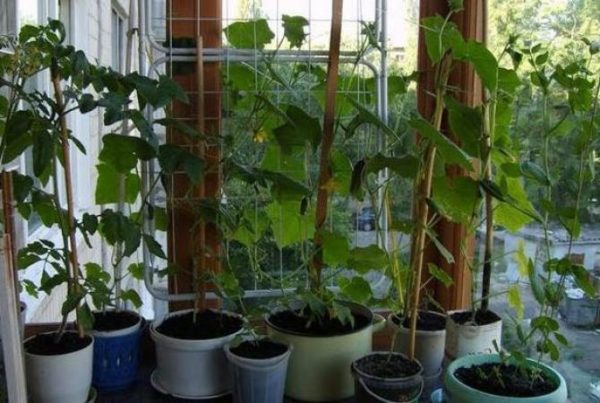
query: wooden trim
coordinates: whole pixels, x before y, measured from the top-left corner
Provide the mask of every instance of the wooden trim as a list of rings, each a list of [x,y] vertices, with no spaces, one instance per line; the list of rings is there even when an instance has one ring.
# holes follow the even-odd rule
[[[475,244],[474,234],[467,234],[466,227],[443,220],[436,226],[435,230],[443,244],[454,255],[455,263],[449,265],[435,247],[430,245],[426,250],[425,263],[434,263],[450,274],[454,281],[454,285],[447,288],[436,282],[431,283],[430,291],[438,302],[446,309],[458,309],[468,307],[471,297],[471,273],[467,264],[468,260],[473,259]],[[420,30],[419,38],[418,61],[418,68],[421,73],[417,87],[418,109],[422,116],[429,118],[433,113],[435,101],[430,94],[434,92],[434,72],[427,56],[423,35]],[[486,41],[485,0],[464,0],[464,10],[456,14],[453,19],[463,34],[465,38]],[[461,102],[471,106],[481,104],[483,97],[481,84],[472,67],[465,64],[458,64],[450,76],[448,85],[464,89],[461,93],[456,95]],[[420,19],[435,15],[446,15],[448,11],[448,3],[444,1],[438,1],[420,0]],[[448,167],[447,174],[450,178],[465,175],[464,170],[454,167]],[[441,131],[451,136],[446,120],[444,120]]]

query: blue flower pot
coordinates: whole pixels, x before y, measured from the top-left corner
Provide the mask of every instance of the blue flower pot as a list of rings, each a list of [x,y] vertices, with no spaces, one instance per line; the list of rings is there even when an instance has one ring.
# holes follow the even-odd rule
[[[111,391],[124,389],[131,385],[136,379],[139,367],[139,347],[143,320],[140,316],[140,320],[136,325],[116,331],[104,332],[93,332],[95,340],[93,355],[93,386],[100,391]]]

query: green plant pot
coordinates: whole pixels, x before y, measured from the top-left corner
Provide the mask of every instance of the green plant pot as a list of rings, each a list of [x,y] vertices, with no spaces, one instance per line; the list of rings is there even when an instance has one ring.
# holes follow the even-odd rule
[[[379,315],[375,315],[377,321],[373,322],[374,315],[367,307],[356,304],[349,304],[352,311],[364,315],[370,319],[371,324],[348,334],[329,336],[312,336],[290,332],[275,326],[266,318],[269,336],[274,339],[293,345],[293,350],[290,356],[286,381],[285,395],[297,400],[315,402],[328,402],[350,398],[354,393],[354,381],[350,369],[352,362],[372,351],[372,333],[382,329],[385,324],[385,319]]]
[[[546,376],[558,383],[559,387],[550,394],[534,397],[523,398],[515,397],[507,397],[486,393],[470,387],[464,384],[453,375],[457,368],[487,363],[500,363],[500,357],[496,354],[479,354],[477,355],[468,355],[451,362],[446,371],[444,382],[444,393],[445,401],[449,403],[518,403],[565,403],[567,400],[567,388],[565,380],[557,371],[546,365],[533,360],[529,360],[532,365],[542,369]]]

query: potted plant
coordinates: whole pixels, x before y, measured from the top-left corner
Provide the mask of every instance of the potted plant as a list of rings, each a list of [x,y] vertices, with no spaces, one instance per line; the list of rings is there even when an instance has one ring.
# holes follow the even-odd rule
[[[511,38],[497,60],[483,44],[472,45],[472,52],[461,59],[472,64],[480,77],[485,93],[484,105],[472,108],[461,104],[453,98],[448,98],[447,105],[450,126],[452,130],[462,142],[464,151],[481,161],[475,177],[457,179],[448,186],[441,184],[434,193],[433,200],[448,219],[465,224],[469,234],[474,234],[480,227],[480,222],[485,221],[481,298],[472,297],[471,309],[448,312],[447,328],[446,355],[450,360],[469,354],[494,351],[494,342],[501,346],[502,322],[500,316],[489,309],[491,274],[493,262],[494,216],[493,192],[498,186],[494,178],[494,172],[501,172],[502,164],[512,163],[508,159],[497,157],[498,152],[496,148],[502,145],[506,134],[501,119],[506,119],[507,111],[511,111],[516,89],[520,86],[520,81],[515,71],[519,64],[514,47],[516,38]],[[520,207],[508,196],[505,202],[531,216],[526,206]],[[512,56],[514,70],[502,67],[503,58]],[[464,196],[453,203],[448,191],[460,191]],[[478,58],[486,58],[490,66],[486,69],[478,66]],[[474,275],[480,273],[477,269],[478,262],[474,261],[470,268]],[[484,213],[481,220],[482,202]],[[518,229],[511,225],[513,231]]]
[[[564,294],[566,281],[570,276],[589,296],[594,294],[586,269],[572,261],[569,256],[549,258],[543,265],[544,273],[537,272],[532,260],[526,257],[521,251],[518,258],[523,272],[527,274],[531,282],[532,291],[539,308],[538,315],[531,319],[530,329],[523,329],[520,323],[516,323],[519,347],[506,354],[501,351],[497,353],[463,357],[451,363],[445,377],[445,396],[451,402],[473,402],[485,400],[499,402],[518,401],[567,402],[567,390],[564,378],[543,361],[547,358],[554,361],[560,358],[559,344],[568,344],[568,340],[560,332],[560,326],[555,316]],[[550,65],[548,53],[541,50],[541,46],[537,45],[522,49],[532,68],[531,83],[539,88],[544,126],[542,136],[543,145],[539,157],[542,162],[541,168],[532,161],[526,161],[531,169],[523,170],[522,177],[541,189],[543,194],[542,213],[537,216],[545,233],[545,245],[547,256],[552,256],[550,248],[549,227],[551,220],[560,223],[568,235],[570,246],[579,235],[582,195],[591,178],[585,173],[591,157],[590,149],[593,136],[589,136],[598,108],[598,96],[600,88],[597,78],[586,67],[588,58],[582,57],[567,68],[559,64]],[[561,138],[561,147],[569,147],[578,160],[570,208],[559,207],[553,192],[553,172],[548,162],[552,151],[553,134],[558,126],[550,126],[553,118],[548,108],[550,96],[555,93],[565,97],[555,98],[561,101],[567,98],[568,104],[559,120],[572,120],[578,129],[568,131],[571,137]],[[508,297],[522,311],[523,307],[517,291]],[[494,196],[500,204],[507,198],[506,193],[496,192]],[[537,355],[535,358],[527,358],[526,352],[532,344]],[[590,57],[597,53],[597,47],[587,41]],[[585,99],[574,96],[583,92],[591,95]]]
[[[156,134],[139,110],[127,107],[135,90],[140,109],[147,104],[162,108],[174,98],[185,100],[185,94],[164,76],[157,81],[142,77],[135,73],[123,76],[107,68],[90,64],[84,53],[64,44],[65,32],[60,21],[51,21],[45,26],[24,26],[18,39],[9,40],[13,53],[3,57],[2,70],[8,79],[1,83],[9,89],[9,96],[3,99],[7,109],[1,150],[3,163],[10,162],[32,148],[34,178],[13,173],[14,193],[19,212],[27,219],[35,213],[45,226],[58,228],[62,237],[62,246],[47,239],[36,240],[18,252],[18,265],[22,270],[34,264],[44,265],[39,286],[27,279],[22,282],[24,289],[35,295],[40,291],[48,293],[65,283],[67,291],[61,312],[63,318],[58,331],[34,336],[25,341],[26,363],[31,400],[44,402],[87,401],[92,379],[92,364],[94,359],[99,371],[116,370],[118,379],[101,379],[99,386],[110,388],[122,387],[131,382],[137,369],[137,335],[132,336],[133,343],[117,352],[108,340],[101,340],[96,350],[92,334],[85,334],[95,325],[100,332],[106,328],[106,314],[91,313],[90,302],[102,310],[128,300],[138,307],[141,299],[133,289],[123,290],[121,283],[125,275],[116,270],[113,277],[96,263],[81,264],[78,258],[76,238],[79,234],[91,249],[90,239],[98,232],[105,241],[119,250],[115,267],[137,250],[142,241],[158,256],[165,256],[155,239],[142,231],[141,218],[151,208],[144,197],[137,217],[107,208],[97,214],[85,213],[80,217],[75,217],[72,186],[71,143],[84,153],[84,147],[67,125],[67,115],[73,112],[86,113],[102,107],[105,126],[131,120],[143,137],[108,134],[103,139],[105,145],[100,157],[97,198],[102,204],[126,200],[135,201],[140,191],[139,177],[133,173],[139,162],[159,159],[177,162],[184,150],[158,148]],[[27,88],[26,83],[33,75],[48,73],[54,90],[51,95]],[[123,326],[134,333],[139,329],[140,317],[136,315]],[[77,332],[68,330],[68,318],[74,310]],[[140,277],[141,266],[135,264],[128,266],[133,277]],[[125,185],[123,193],[119,189],[119,182]],[[100,339],[107,335],[98,333]]]
[[[253,272],[278,288],[296,288],[295,296],[284,295],[279,304],[266,319],[269,337],[293,346],[289,362],[285,394],[295,399],[314,401],[331,401],[350,397],[353,393],[353,381],[348,369],[353,360],[371,351],[372,335],[375,328],[382,328],[383,320],[374,326],[374,316],[368,308],[350,301],[368,302],[371,294],[370,286],[360,275],[340,280],[341,294],[327,289],[325,267],[333,271],[352,267],[362,274],[371,269],[382,269],[387,263],[385,252],[376,245],[351,249],[347,237],[340,231],[325,225],[328,200],[333,192],[348,194],[351,163],[349,158],[337,150],[331,151],[335,128],[342,129],[335,121],[332,98],[338,87],[335,82],[335,62],[326,81],[322,69],[302,62],[290,69],[278,69],[271,53],[264,52],[258,64],[252,66],[241,63],[230,67],[228,77],[232,102],[252,105],[241,129],[249,133],[254,146],[265,147],[257,163],[228,159],[224,169],[225,176],[242,182],[259,195],[259,210],[248,211],[248,229],[273,242],[282,253],[290,245],[299,245],[301,270],[280,282],[261,272]],[[264,20],[235,23],[224,29],[229,42],[233,47],[262,49],[275,37]],[[304,26],[309,24],[303,17],[283,16],[284,35],[291,46],[300,47],[305,39]],[[326,116],[323,131],[318,117],[322,112],[304,97],[307,92],[293,91],[298,84],[311,85],[311,100],[322,101],[329,98],[325,104]],[[281,88],[290,92],[282,102],[271,95],[274,88]],[[248,230],[233,235],[236,241],[245,242]],[[311,170],[308,164],[318,160],[321,175]],[[350,84],[356,77],[344,75],[340,82]],[[357,125],[364,123],[366,114],[374,115],[366,109]],[[257,33],[253,39],[244,34],[249,30]],[[341,100],[347,109],[352,107],[350,101]],[[336,0],[334,16],[338,17],[339,5]],[[306,287],[303,274],[307,274],[309,283]],[[329,167],[333,169],[332,176],[328,176]],[[258,94],[248,93],[257,88]]]
[[[253,308],[247,308],[243,301],[244,291],[232,270],[228,269],[215,274],[212,278],[212,282],[216,287],[216,292],[222,299],[236,304],[245,319],[243,332],[239,334],[230,342],[224,346],[225,354],[230,365],[233,389],[233,402],[238,403],[279,403],[283,402],[285,383],[289,358],[293,348],[291,345],[276,341],[258,332],[257,327],[266,311],[260,305]]]

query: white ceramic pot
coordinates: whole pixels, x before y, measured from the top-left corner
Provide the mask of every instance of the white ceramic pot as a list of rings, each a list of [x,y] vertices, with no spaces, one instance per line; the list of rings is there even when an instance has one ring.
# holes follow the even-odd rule
[[[290,356],[286,381],[285,395],[297,400],[315,402],[328,402],[345,399],[354,396],[354,382],[350,369],[352,362],[372,351],[372,334],[385,326],[385,319],[379,315],[375,315],[375,322],[373,322],[374,315],[368,308],[357,304],[349,304],[352,311],[368,317],[369,325],[348,334],[329,336],[316,336],[294,333],[275,326],[266,319],[269,334],[271,338],[292,345],[293,350]]]
[[[94,343],[92,336],[87,336],[90,342],[82,349],[74,352],[58,355],[38,355],[29,353],[25,349],[25,359],[27,384],[30,401],[34,403],[82,403],[87,402],[92,380],[93,350]],[[34,336],[25,341],[31,340]]]
[[[232,381],[229,365],[223,349],[224,345],[231,341],[242,329],[229,335],[218,338],[203,340],[187,340],[170,337],[159,333],[156,329],[166,318],[187,313],[192,310],[184,310],[169,314],[162,319],[153,323],[150,327],[150,335],[155,342],[157,367],[153,379],[157,387],[176,397],[196,399],[222,395],[231,391]],[[238,315],[222,311],[222,313],[234,316]]]
[[[452,314],[465,311],[452,311],[448,313],[448,318],[446,324],[446,356],[450,361],[470,354],[495,353],[494,339],[499,347],[501,346],[502,332],[502,320],[500,319],[495,322],[481,326],[466,324],[458,324],[452,318]]]
[[[415,357],[423,366],[423,376],[428,377],[436,375],[441,368],[444,357],[446,329],[433,331],[425,330],[416,330]],[[393,313],[388,316],[388,324],[397,336],[394,345],[394,351],[407,354],[410,342],[410,330],[401,325],[402,320],[395,319],[401,324],[399,325],[391,318],[398,317]],[[438,313],[429,312],[443,317],[446,316]]]

